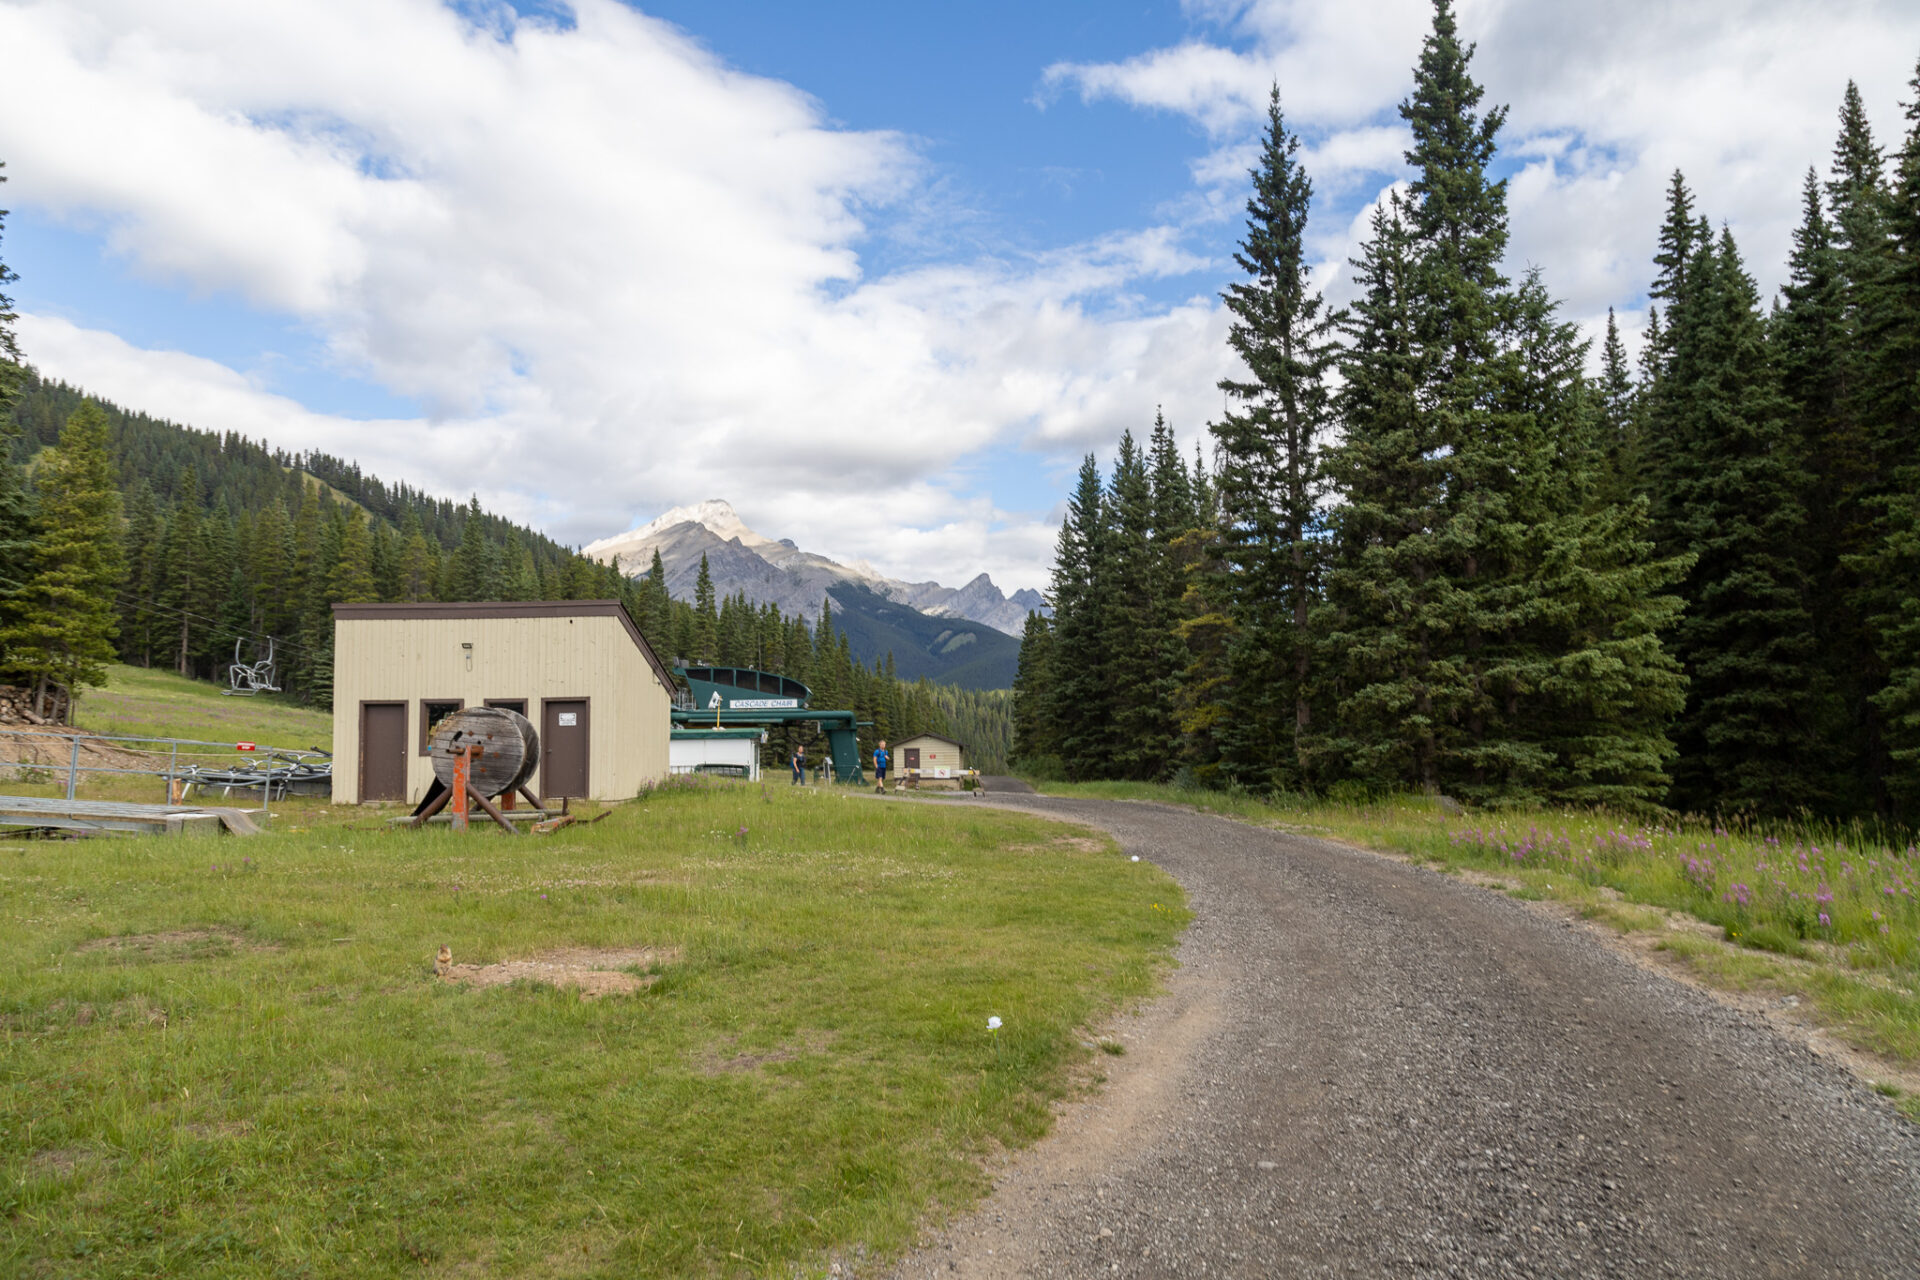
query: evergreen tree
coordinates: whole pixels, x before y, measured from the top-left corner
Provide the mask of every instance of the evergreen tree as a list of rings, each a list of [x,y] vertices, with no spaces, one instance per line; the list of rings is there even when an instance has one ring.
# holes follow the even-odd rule
[[[1553,452],[1540,480],[1546,496],[1514,559],[1528,579],[1485,666],[1487,682],[1498,692],[1512,764],[1503,772],[1502,803],[1573,803],[1650,811],[1664,798],[1675,748],[1666,730],[1684,706],[1685,678],[1659,637],[1678,618],[1683,602],[1668,590],[1686,572],[1686,558],[1654,558],[1647,500],[1610,494],[1617,436],[1609,419],[1604,386],[1592,389],[1581,374],[1588,348],[1572,325],[1561,322],[1535,271],[1514,297],[1514,320],[1508,341],[1517,365],[1504,416]]]
[[[470,499],[462,520],[459,544],[453,558],[446,599],[457,601],[488,601],[501,599],[499,558],[483,527],[484,518],[476,496]]]
[[[168,657],[177,675],[187,676],[204,626],[211,621],[204,599],[210,582],[202,526],[203,517],[197,468],[189,463],[180,480],[173,509],[167,521],[162,564],[166,579],[161,603],[173,631]]]
[[[1234,259],[1248,278],[1231,284],[1222,298],[1233,317],[1228,341],[1251,378],[1225,379],[1219,387],[1237,408],[1213,426],[1219,469],[1221,597],[1236,629],[1227,656],[1235,715],[1220,724],[1225,765],[1232,777],[1261,784],[1299,785],[1304,779],[1305,740],[1311,729],[1309,608],[1317,592],[1322,547],[1315,531],[1324,484],[1320,441],[1330,412],[1326,376],[1332,361],[1331,319],[1322,313],[1322,299],[1313,289],[1304,241],[1313,186],[1296,159],[1300,141],[1286,130],[1277,85],[1270,95],[1268,122],[1247,208],[1247,232]]]
[[[1637,397],[1634,379],[1613,310],[1610,306],[1603,349],[1600,384],[1597,390],[1601,420],[1601,455],[1598,497],[1603,504],[1619,504],[1638,491],[1642,485]]]
[[[1884,729],[1885,755],[1870,762],[1887,811],[1910,825],[1920,818],[1920,537],[1920,72],[1917,68],[1906,113],[1909,124],[1891,186],[1878,201],[1884,237],[1877,248],[1875,265],[1860,291],[1859,341],[1863,354],[1858,401],[1870,462],[1859,500],[1868,517],[1865,549],[1848,561],[1859,583],[1854,607],[1867,622],[1879,683],[1868,699]]]
[[[704,663],[711,663],[718,660],[719,633],[715,591],[707,555],[703,552],[696,582],[695,605],[694,660]]]
[[[1452,621],[1435,533],[1445,476],[1432,421],[1421,412],[1422,355],[1415,327],[1414,245],[1397,194],[1377,207],[1355,268],[1359,296],[1343,326],[1347,339],[1338,404],[1344,437],[1330,459],[1340,498],[1333,512],[1336,551],[1327,576],[1325,650],[1336,667],[1328,683],[1337,706],[1333,730],[1322,745],[1324,775],[1347,774],[1379,788],[1412,785],[1434,791],[1441,785],[1440,729],[1448,714],[1440,699],[1446,681],[1444,649]]]
[[[13,300],[5,292],[7,286],[17,280],[18,276],[6,266],[4,259],[0,257],[0,416],[4,416],[12,405],[21,385],[23,358],[18,348],[14,328],[17,316],[13,309]],[[10,432],[0,432],[0,455],[11,445]],[[4,231],[4,225],[8,210],[0,208],[0,236]],[[5,502],[7,491],[0,487],[0,502]],[[0,184],[7,182],[7,176],[0,171]],[[0,470],[7,465],[6,459],[0,457]],[[5,507],[0,507],[0,519],[7,514]],[[7,477],[0,474],[0,485],[5,485]],[[0,170],[4,170],[5,163],[0,161]],[[7,525],[0,523],[0,529],[6,529]]]
[[[1799,557],[1808,581],[1808,606],[1814,629],[1814,733],[1833,748],[1831,776],[1820,784],[1834,811],[1860,813],[1873,805],[1868,761],[1879,754],[1881,731],[1870,697],[1878,677],[1868,626],[1856,607],[1859,588],[1850,567],[1864,549],[1870,520],[1860,507],[1861,495],[1872,479],[1872,454],[1850,399],[1857,376],[1845,283],[1817,177],[1810,169],[1803,185],[1803,221],[1794,234],[1787,285],[1767,331],[1789,413],[1789,446],[1805,471],[1808,488],[1800,496],[1807,516]]]
[[[1059,753],[1050,733],[1052,723],[1046,712],[1047,694],[1051,682],[1050,659],[1051,626],[1047,618],[1036,611],[1029,611],[1025,621],[1012,692],[1012,755],[1023,769],[1045,768],[1042,761]]]
[[[1681,268],[1668,319],[1669,359],[1656,387],[1659,472],[1655,481],[1664,543],[1696,557],[1681,590],[1688,612],[1673,630],[1673,648],[1691,680],[1687,706],[1675,735],[1680,748],[1672,800],[1689,809],[1780,813],[1822,805],[1827,762],[1813,725],[1814,636],[1800,554],[1806,521],[1802,496],[1808,487],[1789,439],[1791,407],[1780,391],[1778,370],[1769,358],[1755,292],[1729,233],[1716,244],[1702,239]]]
[[[437,568],[416,511],[410,507],[401,529],[402,545],[399,564],[398,599],[404,602],[420,602],[433,598],[433,585],[437,575]]]
[[[124,662],[150,668],[160,629],[157,609],[162,584],[161,576],[164,525],[150,485],[143,476],[135,482],[127,496],[124,544],[128,571],[119,626],[120,650]]]
[[[33,571],[17,595],[18,612],[0,639],[12,666],[30,680],[37,715],[48,716],[58,700],[70,718],[73,701],[84,687],[104,683],[106,664],[114,661],[115,599],[124,576],[120,498],[109,456],[106,417],[90,403],[75,412],[61,432],[58,448],[41,462],[34,479],[38,493]]]
[[[1057,542],[1051,595],[1055,610],[1049,667],[1052,677],[1045,706],[1046,732],[1057,745],[1066,777],[1076,780],[1108,776],[1115,699],[1108,677],[1109,633],[1106,604],[1111,558],[1101,479],[1094,456],[1085,457]]]
[[[1108,622],[1106,672],[1114,714],[1108,776],[1149,781],[1165,773],[1174,752],[1173,685],[1178,669],[1170,650],[1173,621],[1160,567],[1165,551],[1153,528],[1153,494],[1147,463],[1128,432],[1123,434],[1106,505],[1109,569],[1101,603]]]
[[[348,510],[342,527],[337,556],[328,576],[326,595],[329,603],[358,603],[377,602],[379,597],[373,573],[371,541],[366,521],[358,510]]]

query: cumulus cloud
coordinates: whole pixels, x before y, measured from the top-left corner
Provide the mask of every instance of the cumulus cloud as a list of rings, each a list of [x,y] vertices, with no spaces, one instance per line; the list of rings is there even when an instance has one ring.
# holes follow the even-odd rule
[[[425,406],[420,420],[361,422],[316,414],[225,366],[177,351],[147,350],[42,314],[23,320],[22,339],[43,369],[154,413],[354,457],[375,472],[483,502],[577,543],[614,533],[671,506],[723,495],[759,530],[908,577],[960,581],[985,567],[1006,587],[1044,583],[1054,533],[1047,516],[995,508],[966,460],[1028,458],[1034,470],[1060,468],[1165,410],[1189,440],[1221,406],[1215,382],[1230,370],[1218,297],[1150,300],[1169,283],[1225,264],[1271,83],[1278,82],[1316,185],[1315,278],[1340,302],[1368,209],[1403,173],[1406,130],[1395,114],[1431,16],[1428,0],[1187,0],[1190,38],[1122,60],[1036,68],[1038,98],[1056,111],[1105,98],[1191,119],[1197,132],[1188,190],[1169,194],[1156,221],[1048,252],[1008,251],[871,275],[861,251],[876,234],[940,237],[944,185],[909,136],[834,127],[824,105],[785,83],[740,73],[678,29],[613,0],[577,0],[566,23],[517,16],[504,5],[413,0],[12,0],[0,6],[0,143],[14,203],[97,232],[132,273],[196,293],[225,295],[317,334],[336,368]],[[1539,264],[1571,317],[1596,327],[1610,304],[1637,318],[1668,172],[1684,168],[1706,214],[1731,223],[1762,282],[1777,283],[1805,166],[1825,163],[1843,84],[1857,78],[1887,142],[1920,39],[1920,9],[1898,0],[1558,3],[1553,0],[1461,0],[1458,13],[1491,102],[1512,104],[1503,153],[1512,173],[1512,270]]]
[[[1800,177],[1811,163],[1825,171],[1845,82],[1857,80],[1887,143],[1902,124],[1897,107],[1920,50],[1920,8],[1897,0],[1734,0],[1680,6],[1657,0],[1586,6],[1543,0],[1461,0],[1456,11],[1463,38],[1479,45],[1474,68],[1492,104],[1510,104],[1503,154],[1522,163],[1511,179],[1512,270],[1538,264],[1572,316],[1595,328],[1611,305],[1638,315],[1669,173],[1683,169],[1704,213],[1732,226],[1757,277],[1769,287],[1779,282],[1798,208]],[[1406,134],[1395,113],[1432,16],[1428,0],[1252,0],[1189,0],[1188,11],[1208,35],[1113,63],[1060,63],[1045,73],[1049,89],[1187,115],[1206,132],[1215,150],[1194,168],[1198,185],[1231,182],[1242,173],[1272,85],[1278,83],[1287,115],[1308,141],[1303,158],[1317,184],[1322,221],[1342,227],[1400,173]]]
[[[35,0],[0,8],[9,72],[0,91],[0,140],[16,201],[93,228],[137,274],[195,291],[224,293],[311,327],[340,368],[425,405],[423,421],[363,423],[320,417],[216,364],[174,352],[149,352],[39,316],[22,331],[43,369],[155,413],[352,456],[376,472],[482,501],[581,543],[680,503],[728,495],[766,531],[866,558],[892,573],[966,578],[986,566],[1009,587],[1043,581],[1050,535],[1032,513],[985,511],[944,474],[958,456],[1002,441],[1066,451],[1102,444],[1196,386],[1195,418],[1207,411],[1224,348],[1211,305],[1148,307],[1133,293],[1140,282],[1191,271],[1199,262],[1170,228],[1144,228],[1060,251],[866,277],[857,249],[875,221],[923,199],[930,180],[910,138],[831,127],[821,104],[787,84],[738,73],[675,28],[610,0],[580,0],[564,26],[487,8],[478,22],[432,0],[204,0],[157,6],[134,0]]]

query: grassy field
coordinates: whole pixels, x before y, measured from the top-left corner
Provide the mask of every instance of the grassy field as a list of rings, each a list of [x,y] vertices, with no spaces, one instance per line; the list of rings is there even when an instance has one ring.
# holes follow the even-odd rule
[[[1781,824],[1732,830],[1696,822],[1641,823],[1600,813],[1543,811],[1499,815],[1451,814],[1415,796],[1367,805],[1300,802],[1266,803],[1245,795],[1125,783],[1039,784],[1048,793],[1168,802],[1414,858],[1434,867],[1496,874],[1521,896],[1555,898],[1625,933],[1659,933],[1659,947],[1682,959],[1702,978],[1721,987],[1796,995],[1807,1001],[1829,1028],[1855,1046],[1910,1068],[1920,1065],[1920,854],[1911,843],[1887,843],[1857,829]],[[1719,938],[1669,928],[1669,911],[1716,926]],[[1920,1120],[1920,1097],[1907,1096],[1902,1107]]]
[[[724,784],[664,790],[551,837],[390,831],[374,812],[289,801],[268,837],[0,842],[0,1024],[0,1274],[33,1276],[822,1275],[834,1257],[898,1250],[925,1223],[982,1193],[981,1157],[1044,1132],[1051,1104],[1091,1070],[1090,1029],[1113,1009],[1151,994],[1186,916],[1177,885],[1098,839],[1019,815],[850,797],[837,791]],[[614,967],[651,985],[593,999],[537,980],[479,989],[435,978],[434,951],[445,942],[458,964],[557,958],[569,948],[648,948]]]
[[[75,789],[80,798],[155,803],[166,800],[168,767],[223,769],[263,761],[265,748],[331,750],[331,716],[278,695],[223,697],[218,686],[179,677],[171,673],[117,665],[110,667],[106,686],[86,691],[78,704],[77,727],[90,737],[83,741]],[[13,794],[64,795],[68,778],[70,741],[21,725],[0,734],[0,761],[38,763],[32,768],[0,768],[0,785]],[[184,739],[214,745],[175,748],[137,741],[146,738]],[[255,743],[257,750],[242,753],[234,747],[243,742]],[[140,772],[109,772],[129,768]]]
[[[76,719],[78,727],[98,734],[182,738],[215,742],[249,741],[288,749],[331,748],[331,714],[300,705],[284,695],[261,694],[250,697],[222,697],[217,687],[161,671],[113,665],[104,688],[89,690],[79,700]]]

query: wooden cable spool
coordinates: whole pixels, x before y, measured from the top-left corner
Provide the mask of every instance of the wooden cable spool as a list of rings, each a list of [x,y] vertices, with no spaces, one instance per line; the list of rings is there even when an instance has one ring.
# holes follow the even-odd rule
[[[474,707],[451,713],[435,726],[428,749],[434,773],[443,786],[451,788],[454,776],[454,757],[459,751],[471,747],[479,748],[471,762],[469,780],[473,790],[488,798],[510,793],[530,779],[539,765],[540,747],[537,731],[526,717],[502,708]]]

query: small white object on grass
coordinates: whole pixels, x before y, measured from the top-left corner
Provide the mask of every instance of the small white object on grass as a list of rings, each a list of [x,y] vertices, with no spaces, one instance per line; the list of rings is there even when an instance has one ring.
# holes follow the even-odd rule
[[[998,1015],[988,1017],[987,1024],[989,1031],[996,1031],[1002,1026],[1002,1020]]]
[[[1130,861],[1136,863],[1140,861],[1139,855],[1132,855]]]

